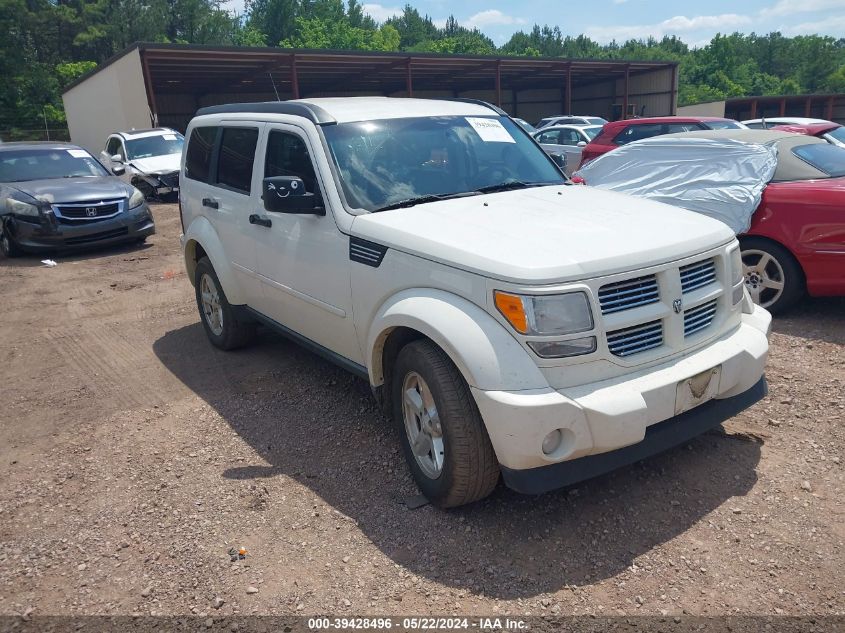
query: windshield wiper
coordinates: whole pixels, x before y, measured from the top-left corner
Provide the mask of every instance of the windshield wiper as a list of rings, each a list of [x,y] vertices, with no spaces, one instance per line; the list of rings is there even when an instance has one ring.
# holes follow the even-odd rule
[[[490,185],[480,187],[475,190],[481,193],[491,193],[519,189],[546,185],[552,183],[536,182],[527,182],[516,180],[512,180],[506,182]]]
[[[411,207],[420,204],[469,196],[478,195],[480,191],[468,191],[449,194],[430,194],[403,199],[375,209],[372,212],[380,212],[395,209]]]

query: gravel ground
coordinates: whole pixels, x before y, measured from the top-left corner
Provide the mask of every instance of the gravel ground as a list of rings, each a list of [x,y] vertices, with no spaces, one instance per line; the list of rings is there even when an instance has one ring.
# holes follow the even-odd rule
[[[0,432],[0,614],[197,614],[205,617],[238,614],[485,614],[664,614],[845,614],[842,421],[845,414],[845,300],[811,300],[775,325],[769,366],[770,396],[714,432],[670,452],[572,488],[532,499],[500,488],[490,499],[449,513],[427,506],[409,511],[404,502],[415,493],[391,427],[378,412],[365,383],[268,331],[253,348],[229,354],[212,348],[204,336],[180,258],[178,210],[171,204],[154,208],[159,232],[147,244],[56,258],[60,265],[47,269],[35,258],[0,261],[2,422]],[[247,549],[246,558],[230,560],[231,547]]]

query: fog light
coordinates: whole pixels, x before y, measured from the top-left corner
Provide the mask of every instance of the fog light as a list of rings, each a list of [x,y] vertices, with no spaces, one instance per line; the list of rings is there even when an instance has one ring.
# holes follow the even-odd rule
[[[542,449],[544,454],[549,455],[557,450],[560,446],[562,439],[562,434],[559,429],[555,429],[546,435],[542,443]]]
[[[596,351],[597,345],[595,336],[559,341],[529,341],[528,346],[539,356],[546,358],[560,358],[588,354]]]

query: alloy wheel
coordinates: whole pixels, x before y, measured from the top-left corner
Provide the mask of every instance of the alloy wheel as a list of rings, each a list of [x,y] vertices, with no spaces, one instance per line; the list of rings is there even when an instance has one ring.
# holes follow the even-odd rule
[[[203,316],[209,328],[215,336],[219,336],[223,335],[224,323],[223,310],[218,289],[212,277],[207,273],[202,275],[200,282],[200,288]]]
[[[443,431],[432,393],[425,380],[418,373],[411,371],[405,377],[402,388],[404,425],[410,447],[418,465],[425,475],[431,479],[436,479],[442,474],[445,454]]]
[[[743,250],[741,254],[743,263],[745,284],[754,302],[764,308],[768,308],[777,302],[783,294],[785,283],[785,274],[782,266],[775,257],[766,251],[755,249]]]

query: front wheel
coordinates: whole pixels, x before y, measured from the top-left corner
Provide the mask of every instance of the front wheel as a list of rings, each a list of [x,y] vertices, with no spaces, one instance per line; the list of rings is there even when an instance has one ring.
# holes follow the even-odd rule
[[[407,463],[420,490],[434,504],[441,507],[454,507],[482,499],[490,494],[498,483],[499,471],[498,462],[468,385],[456,367],[444,352],[430,341],[419,340],[406,345],[399,353],[392,375],[391,390],[394,422],[399,433]]]
[[[805,293],[805,281],[803,272],[791,253],[778,244],[749,236],[741,241],[741,253],[746,287],[754,302],[773,313],[780,313],[793,306]]]
[[[0,251],[6,258],[14,258],[22,256],[24,252],[17,243],[12,236],[9,235],[5,226],[0,226]]]
[[[209,339],[216,347],[226,350],[230,350],[245,346],[253,339],[255,331],[255,324],[249,321],[239,320],[233,307],[229,304],[215,271],[208,257],[203,257],[197,264],[195,275],[195,283],[196,299],[202,323]]]

